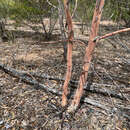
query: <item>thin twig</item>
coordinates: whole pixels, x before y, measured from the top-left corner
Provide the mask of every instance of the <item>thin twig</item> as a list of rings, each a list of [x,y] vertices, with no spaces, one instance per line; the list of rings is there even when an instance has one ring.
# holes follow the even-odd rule
[[[48,0],[46,0],[49,5],[56,9],[59,9],[57,7]]]

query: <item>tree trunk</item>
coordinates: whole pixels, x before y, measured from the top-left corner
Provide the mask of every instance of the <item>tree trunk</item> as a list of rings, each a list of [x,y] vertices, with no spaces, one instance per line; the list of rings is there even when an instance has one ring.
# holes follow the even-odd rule
[[[0,21],[0,36],[3,42],[7,42],[9,39],[6,33],[5,29],[5,25],[3,21],[1,19]]]
[[[66,106],[67,102],[68,86],[71,76],[72,66],[72,44],[74,37],[73,27],[72,23],[72,19],[69,9],[69,0],[64,0],[64,6],[66,18],[68,27],[68,39],[67,50],[68,48],[67,53],[67,70],[65,80],[63,87],[62,102],[62,106]]]
[[[99,27],[100,21],[101,16],[103,7],[104,5],[104,0],[97,0],[96,3],[95,9],[92,22],[91,31],[89,39],[88,47],[87,45],[86,50],[84,60],[83,70],[80,76],[80,81],[77,89],[73,100],[71,105],[68,109],[69,112],[73,111],[78,107],[81,97],[83,93],[83,87],[85,84],[87,79],[88,73],[89,70],[92,57],[92,55],[94,51],[96,44],[97,43],[92,40],[97,36],[97,35]]]
[[[64,25],[64,20],[63,22],[64,18],[64,9],[63,4],[61,0],[58,0],[59,6],[59,11],[58,9],[59,15],[59,21],[61,33],[62,41],[64,41],[63,46],[64,53],[63,54],[64,61],[67,62],[67,45],[65,39],[66,41],[66,35]]]

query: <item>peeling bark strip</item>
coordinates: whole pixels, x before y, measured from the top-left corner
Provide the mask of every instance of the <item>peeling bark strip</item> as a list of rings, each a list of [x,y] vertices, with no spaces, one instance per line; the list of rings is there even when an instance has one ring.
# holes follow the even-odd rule
[[[71,78],[72,64],[72,42],[74,38],[74,35],[73,28],[71,15],[69,9],[69,0],[64,0],[64,6],[66,19],[67,21],[66,20],[68,27],[68,41],[67,50],[68,48],[67,53],[67,70],[65,80],[63,87],[62,102],[62,106],[66,106],[67,102],[67,98],[68,90],[67,90],[69,82]]]
[[[103,7],[104,5],[104,0],[97,0],[96,3],[94,14],[92,22],[91,31],[89,39],[88,47],[87,45],[84,59],[83,71],[80,76],[80,81],[77,89],[73,100],[71,105],[68,109],[69,113],[70,112],[74,110],[78,107],[83,91],[83,87],[85,84],[87,79],[88,73],[90,66],[91,61],[93,52],[96,45],[95,41],[94,43],[93,40],[97,35],[99,27],[100,21],[101,16]]]

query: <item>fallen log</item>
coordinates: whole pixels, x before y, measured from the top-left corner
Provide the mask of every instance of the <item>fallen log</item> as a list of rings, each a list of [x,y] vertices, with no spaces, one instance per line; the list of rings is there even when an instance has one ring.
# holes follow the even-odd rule
[[[14,77],[18,78],[22,81],[31,85],[33,85],[37,88],[35,89],[39,89],[39,88],[51,93],[58,95],[61,95],[61,92],[58,92],[58,90],[52,88],[48,88],[50,87],[44,85],[33,79],[31,75],[28,73],[27,73],[13,69],[14,68],[7,67],[4,65],[0,64],[0,69],[4,71],[6,73]]]
[[[60,96],[62,95],[62,92],[57,90],[44,85],[45,84],[42,84],[37,81],[31,78],[33,77],[31,76],[27,73],[13,69],[13,68],[8,67],[4,66],[6,65],[0,64],[0,70],[1,70],[10,75],[17,78],[22,79],[20,80],[28,84],[33,85],[34,85],[36,89],[41,89],[47,92]],[[98,101],[87,98],[83,98],[85,99],[81,100],[82,102],[87,103],[91,105],[95,106],[104,110],[108,112],[111,112],[110,108],[107,108],[109,107],[105,105],[98,102]]]
[[[0,69],[4,71],[6,73],[14,77],[18,78],[27,83],[31,85],[34,85],[38,90],[38,88],[40,89],[44,89],[45,91],[58,95],[56,94],[60,95],[62,93],[57,90],[44,85],[40,83],[36,80],[34,79],[36,78],[40,78],[44,79],[60,81],[64,81],[66,79],[57,77],[50,76],[46,74],[42,74],[31,72],[20,71],[13,68],[8,67],[2,64],[0,64]],[[96,93],[101,94],[105,96],[109,96],[121,99],[122,100],[126,100],[128,99],[123,96],[121,95],[123,94],[116,94],[118,93],[112,90],[110,90],[107,88],[105,87],[111,87],[112,85],[105,84],[91,83],[93,84],[88,84],[84,86],[84,90],[88,92]],[[78,81],[71,80],[70,82],[71,84],[71,88],[76,89],[76,85],[78,84]],[[33,77],[35,78],[32,78]]]

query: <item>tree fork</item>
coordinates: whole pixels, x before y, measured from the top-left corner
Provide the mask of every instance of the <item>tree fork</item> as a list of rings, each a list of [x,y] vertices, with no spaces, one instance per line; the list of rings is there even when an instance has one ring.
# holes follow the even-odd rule
[[[87,79],[88,73],[90,66],[91,61],[93,52],[95,48],[96,44],[97,43],[92,40],[97,36],[97,35],[99,27],[101,16],[104,4],[104,0],[97,0],[96,3],[96,4],[95,8],[92,22],[91,31],[89,39],[88,46],[86,48],[84,60],[83,71],[80,76],[78,88],[77,89],[73,100],[70,107],[68,109],[69,112],[76,110],[79,104],[81,97],[83,93],[83,87],[85,84]]]

